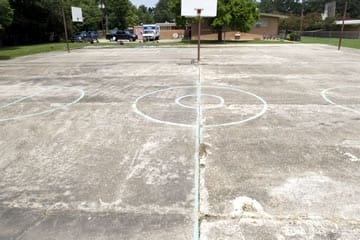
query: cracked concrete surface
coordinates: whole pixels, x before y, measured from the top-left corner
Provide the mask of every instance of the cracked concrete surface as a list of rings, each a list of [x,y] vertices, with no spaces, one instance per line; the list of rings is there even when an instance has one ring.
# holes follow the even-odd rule
[[[200,239],[278,239],[360,239],[359,168],[360,161],[359,116],[360,106],[359,63],[360,51],[344,49],[340,51],[327,45],[273,45],[206,47],[202,49],[201,65],[190,64],[196,56],[196,48],[92,48],[73,51],[69,54],[61,52],[42,54],[0,62],[0,120],[0,153],[0,239],[102,239],[193,239],[193,227],[197,220],[200,224]],[[200,210],[199,219],[194,219],[194,169],[196,112],[195,105],[200,70],[202,86],[201,141],[199,148],[199,186]],[[241,89],[266,100],[267,112],[248,122],[226,126],[222,123],[241,121],[255,115],[263,108],[263,103],[254,96],[230,89]],[[327,92],[328,98],[345,108],[330,104],[321,97],[322,90],[340,86]],[[80,95],[77,89],[84,90],[85,96],[77,103],[63,107]],[[56,111],[32,116],[32,114],[55,108]],[[15,102],[42,90],[46,90],[22,101]],[[31,114],[24,119],[11,119]],[[177,88],[159,92],[172,86]],[[139,115],[134,109],[141,111],[144,115]],[[140,96],[142,100],[133,105]]]

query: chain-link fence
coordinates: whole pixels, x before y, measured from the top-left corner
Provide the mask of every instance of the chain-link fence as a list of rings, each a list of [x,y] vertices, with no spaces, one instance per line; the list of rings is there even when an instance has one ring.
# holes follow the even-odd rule
[[[341,31],[304,31],[303,33],[302,31],[302,36],[318,37],[331,38],[339,38],[341,33]],[[360,39],[360,31],[344,31],[343,34],[343,38],[352,39]]]

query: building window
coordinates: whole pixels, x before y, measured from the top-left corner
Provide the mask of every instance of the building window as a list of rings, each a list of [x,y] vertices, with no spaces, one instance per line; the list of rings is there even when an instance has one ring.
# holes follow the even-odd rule
[[[265,19],[260,19],[255,23],[255,27],[257,28],[261,28],[268,27],[268,21]]]

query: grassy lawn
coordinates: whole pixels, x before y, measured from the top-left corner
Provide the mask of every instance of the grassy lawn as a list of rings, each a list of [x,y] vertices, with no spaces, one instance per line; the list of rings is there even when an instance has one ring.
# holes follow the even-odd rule
[[[17,57],[47,52],[54,51],[66,51],[66,44],[64,43],[48,43],[50,44],[45,44],[27,45],[23,46],[5,47],[0,48],[0,60],[4,60],[11,59]],[[87,43],[69,43],[70,49],[73,49],[82,48],[91,44]]]
[[[326,38],[310,37],[306,37],[304,36],[301,38],[301,42],[304,43],[315,43],[332,45],[334,46],[338,46],[338,42],[340,40],[337,38]],[[343,39],[342,42],[342,47],[344,47],[360,49],[360,39]]]

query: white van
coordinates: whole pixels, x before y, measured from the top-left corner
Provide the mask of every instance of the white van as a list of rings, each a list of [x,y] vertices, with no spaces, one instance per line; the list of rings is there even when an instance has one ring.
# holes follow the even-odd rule
[[[160,26],[155,24],[145,24],[147,25],[143,25],[143,39],[144,41],[148,41],[152,40],[152,41],[161,39],[160,38]]]

